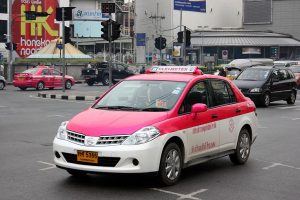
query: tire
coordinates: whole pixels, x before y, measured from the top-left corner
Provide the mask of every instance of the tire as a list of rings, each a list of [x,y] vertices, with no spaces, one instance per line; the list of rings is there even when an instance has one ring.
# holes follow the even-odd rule
[[[36,89],[37,90],[43,90],[45,88],[45,84],[41,81],[39,82],[38,83]]]
[[[94,82],[93,80],[87,80],[87,84],[90,86],[93,86]]]
[[[294,91],[293,90],[290,94],[289,98],[287,100],[287,104],[295,104],[296,99],[296,95]]]
[[[229,155],[230,159],[234,164],[241,165],[246,163],[248,159],[250,154],[251,144],[251,140],[249,132],[247,129],[242,129],[239,134],[238,140],[237,142],[237,146],[234,154],[231,154]]]
[[[180,177],[182,169],[182,165],[183,161],[182,157],[182,153],[180,149],[177,144],[173,143],[169,143],[164,149],[161,158],[159,170],[159,174],[158,172],[160,182],[164,185],[167,186],[173,185],[177,183]]]
[[[0,90],[3,90],[5,87],[5,83],[2,81],[0,81]]]
[[[66,80],[65,85],[65,89],[71,89],[72,85],[72,82],[70,80]]]
[[[49,90],[53,90],[54,88],[55,87],[50,87]]]
[[[18,87],[23,91],[24,91],[28,88],[25,87]]]
[[[108,75],[104,75],[102,79],[102,84],[105,86],[109,85],[109,76]]]
[[[265,93],[262,97],[261,102],[260,102],[263,107],[269,107],[270,103],[270,94],[269,93]]]
[[[84,177],[88,174],[86,172],[77,170],[69,169],[66,171],[71,175],[75,177]]]

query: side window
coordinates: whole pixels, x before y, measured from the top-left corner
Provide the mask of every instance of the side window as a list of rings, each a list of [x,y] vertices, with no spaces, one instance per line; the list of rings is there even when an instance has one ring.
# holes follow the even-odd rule
[[[179,113],[180,114],[186,113],[190,113],[191,111],[192,106],[197,103],[201,103],[205,104],[209,107],[208,97],[207,92],[207,84],[203,81],[199,81],[201,82],[196,83],[190,90],[186,96],[180,108]]]
[[[287,71],[289,75],[289,79],[294,79],[295,77],[292,71],[288,70]]]
[[[237,102],[236,97],[231,87],[227,82],[226,85],[228,92],[230,100],[230,103],[236,103]]]
[[[50,75],[50,73],[48,69],[45,69],[42,71],[42,75]]]
[[[118,64],[117,67],[118,70],[120,71],[124,71],[125,69],[126,68],[122,65]]]
[[[286,70],[282,70],[284,69],[280,70],[279,71],[279,80],[283,81],[281,80],[287,80],[288,78],[288,76]]]
[[[61,75],[59,71],[53,70],[52,73],[54,75]]]
[[[218,106],[232,103],[233,101],[233,96],[231,95],[234,95],[233,92],[228,90],[229,89],[227,85],[224,81],[220,80],[211,80],[212,91],[213,95],[213,106]],[[231,92],[232,94],[229,93]]]
[[[274,79],[278,79],[279,81],[279,72],[280,71],[276,70],[272,72],[272,77],[273,81]]]

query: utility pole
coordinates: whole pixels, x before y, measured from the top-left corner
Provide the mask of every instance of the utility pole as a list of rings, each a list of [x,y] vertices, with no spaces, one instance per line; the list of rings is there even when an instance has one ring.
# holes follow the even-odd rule
[[[62,40],[63,52],[62,57],[63,71],[62,86],[62,91],[65,92],[65,77],[66,73],[65,64],[65,11],[63,6],[62,8],[62,26],[63,24],[62,31],[63,29],[62,34]]]
[[[8,56],[8,61],[7,76],[8,82],[12,82],[13,78],[13,67],[12,63],[13,61],[12,54],[13,50],[12,35],[12,1],[10,0],[8,2],[8,12],[9,18],[8,22],[9,24],[8,33],[9,33],[7,38],[9,43],[10,43],[10,48]]]
[[[110,88],[113,84],[112,83],[112,28],[111,17],[112,17],[110,12],[109,16],[109,20],[110,19],[108,23],[108,29],[109,45],[109,64],[108,62],[109,66],[109,86]]]

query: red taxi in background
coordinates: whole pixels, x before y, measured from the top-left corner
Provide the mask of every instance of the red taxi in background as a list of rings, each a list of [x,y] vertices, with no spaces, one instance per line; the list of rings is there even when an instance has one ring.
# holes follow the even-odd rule
[[[288,68],[294,73],[296,79],[297,85],[297,86],[300,90],[300,65],[293,65]]]
[[[253,102],[242,94],[238,88],[227,78],[214,75],[204,75],[196,66],[155,66],[145,74],[132,76],[121,81],[100,97],[93,106],[60,125],[53,143],[54,161],[57,167],[67,170],[71,175],[80,176],[90,173],[155,173],[164,185],[174,185],[179,179],[183,168],[228,155],[234,164],[243,164],[247,162],[252,144],[257,136],[257,123],[256,108]]]
[[[28,69],[21,73],[15,73],[13,83],[14,87],[18,87],[22,90],[26,90],[28,88],[35,88],[38,90],[42,90],[46,88],[53,89],[53,88],[62,87],[62,81],[63,77],[60,72],[52,68],[44,67],[40,67],[36,68],[32,68]],[[75,83],[74,77],[66,75],[65,78],[65,88],[67,89],[71,89],[71,88]]]

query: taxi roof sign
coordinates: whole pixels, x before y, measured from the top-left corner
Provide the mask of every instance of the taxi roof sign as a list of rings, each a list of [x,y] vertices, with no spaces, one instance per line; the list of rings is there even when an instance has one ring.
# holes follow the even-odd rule
[[[195,73],[198,68],[196,67],[198,66],[153,66],[150,71],[151,72],[155,72],[172,73]]]

